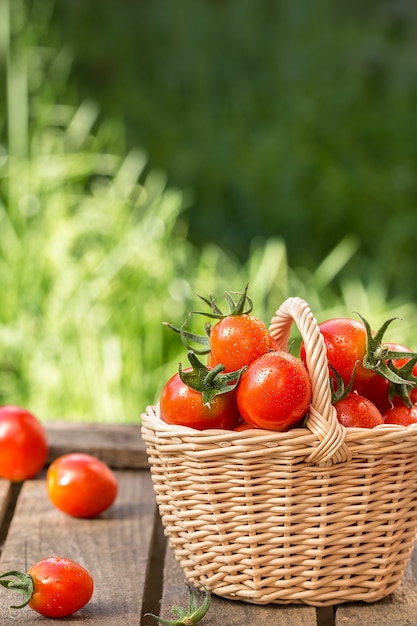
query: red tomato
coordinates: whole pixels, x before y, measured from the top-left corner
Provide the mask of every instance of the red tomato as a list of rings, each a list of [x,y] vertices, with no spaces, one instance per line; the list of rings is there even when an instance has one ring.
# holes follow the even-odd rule
[[[215,324],[210,332],[210,355],[209,360],[211,367],[221,363],[225,366],[225,372],[237,371],[271,349],[271,344],[272,340],[264,323],[258,318],[251,315],[243,314],[241,315],[231,315],[226,317]]]
[[[361,394],[373,402],[381,413],[389,409],[391,405],[389,400],[388,393],[389,381],[382,376],[376,375],[361,389]]]
[[[237,400],[239,411],[244,421],[256,427],[280,431],[286,430],[296,425],[308,410],[311,400],[311,382],[307,371],[302,362],[294,356],[283,351],[266,352],[250,364],[242,376],[237,389]]]
[[[417,405],[412,405],[410,408],[405,405],[397,405],[386,411],[383,415],[383,419],[386,424],[396,424],[405,426],[409,426],[411,424],[417,423]]]
[[[370,400],[355,392],[352,392],[345,398],[339,401],[334,404],[337,414],[338,421],[343,425],[347,427],[372,428],[384,423],[381,413],[377,408]]]
[[[94,586],[93,580],[89,572],[82,566],[67,558],[55,557],[49,557],[39,561],[32,566],[27,573],[15,571],[6,572],[0,576],[0,583],[9,590],[14,588],[7,583],[13,583],[24,597],[23,604],[11,608],[21,608],[28,605],[35,611],[49,618],[61,618],[71,615],[86,605],[92,597]],[[18,581],[8,578],[10,576],[17,577]]]
[[[53,505],[63,512],[74,517],[85,518],[92,518],[107,510],[115,501],[118,491],[118,483],[113,471],[103,462],[90,454],[80,453],[68,453],[57,458],[49,467],[47,473],[47,493]]]
[[[213,428],[226,429],[233,429],[239,418],[239,414],[236,401],[236,394],[234,390],[214,396],[209,406],[203,404],[202,394],[190,387],[181,380],[177,372],[167,381],[162,391],[160,399],[160,412],[162,420],[170,424],[176,424],[190,427],[200,430]],[[192,368],[188,368],[183,372],[189,372]]]
[[[254,426],[245,422],[241,421],[241,422],[237,424],[237,426],[233,429],[238,432],[239,432],[247,430],[255,430],[258,428]]]
[[[67,558],[49,557],[38,562],[31,567],[27,573],[33,577],[34,589],[29,605],[32,609],[45,616],[55,618],[60,618],[70,615],[79,610],[88,603],[92,596],[94,588],[94,582],[89,572],[83,567]]]
[[[35,416],[25,409],[15,406],[1,406],[0,411],[0,476],[13,481],[22,481],[32,477],[39,473],[46,463],[48,452],[47,436],[42,425]]]
[[[352,389],[359,391],[376,373],[363,367],[362,363],[367,349],[367,335],[365,325],[361,322],[353,319],[345,318],[333,318],[320,323],[319,328],[324,340],[327,352],[328,363],[339,373],[343,380],[345,387],[347,387],[351,379],[356,363],[357,367]],[[305,348],[303,342],[300,349],[300,357],[305,363]],[[330,371],[331,375],[334,376],[331,370]]]

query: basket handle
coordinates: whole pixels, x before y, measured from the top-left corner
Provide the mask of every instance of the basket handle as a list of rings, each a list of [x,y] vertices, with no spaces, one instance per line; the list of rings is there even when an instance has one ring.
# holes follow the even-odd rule
[[[310,463],[328,465],[351,460],[351,452],[345,441],[346,432],[344,427],[338,422],[335,409],[331,401],[331,391],[328,364],[325,344],[317,322],[308,305],[303,299],[296,297],[290,297],[279,307],[271,321],[269,328],[270,333],[277,343],[280,349],[287,350],[292,323],[295,322],[304,342],[306,355],[306,362],[312,385],[312,400],[306,422],[306,426],[317,438],[318,443],[306,460]]]

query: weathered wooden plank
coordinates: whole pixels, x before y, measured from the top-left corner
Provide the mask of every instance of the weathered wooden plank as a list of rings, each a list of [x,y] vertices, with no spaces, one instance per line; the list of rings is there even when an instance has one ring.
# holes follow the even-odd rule
[[[378,602],[369,604],[365,603],[352,603],[339,606],[336,610],[335,622],[336,626],[355,626],[359,625],[366,626],[415,626],[417,623],[417,545],[413,552],[412,557],[406,568],[402,582],[400,587],[389,596]]]
[[[85,520],[72,518],[56,510],[50,503],[46,494],[44,477],[24,483],[18,499],[16,508],[0,560],[0,573],[16,568],[25,571],[36,561],[51,555],[68,557],[80,563],[89,570],[95,581],[95,589],[92,600],[83,610],[64,620],[67,626],[88,622],[89,626],[139,626],[149,557],[151,551],[156,514],[155,500],[149,473],[144,471],[116,471],[119,484],[119,493],[116,501],[110,509],[97,518]],[[1,589],[0,594],[0,625],[22,624],[29,625],[43,623],[45,619],[27,607],[21,610],[13,610],[8,607],[16,601],[15,594]]]
[[[46,422],[45,426],[49,443],[49,462],[61,455],[68,452],[87,452],[96,456],[114,468],[125,469],[140,469],[148,467],[145,444],[141,437],[139,425],[128,425],[84,423]]]
[[[3,521],[5,517],[7,509],[10,496],[11,488],[11,484],[9,481],[0,478],[0,528],[2,527]]]
[[[13,498],[13,485],[10,481],[0,478],[0,556],[2,550],[3,544],[6,536],[8,523],[12,513],[11,506],[11,502]]]
[[[229,600],[213,595],[211,607],[204,621],[204,626],[244,626],[262,624],[273,626],[317,626],[316,609],[313,607],[293,605],[273,605],[261,606],[239,601]],[[181,569],[174,557],[171,549],[167,547],[164,572],[163,594],[161,602],[161,617],[170,617],[170,610],[173,605],[187,606],[187,600],[188,596],[187,589]]]

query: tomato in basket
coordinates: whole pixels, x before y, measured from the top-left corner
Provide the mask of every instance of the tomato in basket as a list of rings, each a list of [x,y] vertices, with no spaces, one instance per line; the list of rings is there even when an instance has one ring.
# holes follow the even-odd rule
[[[345,388],[349,386],[375,403],[382,413],[391,403],[391,399],[395,404],[396,398],[408,405],[412,404],[417,394],[417,353],[411,352],[409,348],[395,343],[383,343],[382,338],[388,327],[395,318],[388,319],[375,333],[371,328],[368,322],[359,314],[361,321],[345,318],[336,318],[327,320],[319,324],[319,329],[324,339],[331,378],[336,381],[336,371],[343,381]],[[300,356],[304,363],[306,359],[304,342],[300,349]]]
[[[243,374],[237,388],[237,402],[240,414],[245,422],[254,426],[272,430],[283,431],[295,426],[306,414],[310,405],[312,392],[311,383],[308,372],[301,360],[286,352],[278,350],[266,353],[251,363]]]
[[[347,318],[333,318],[321,322],[318,326],[321,333],[324,339],[329,365],[337,371],[341,376],[346,387],[349,385],[356,365],[356,371],[353,383],[353,389],[359,390],[377,375],[374,371],[364,368],[363,361],[367,351],[367,333],[365,324],[358,320]],[[302,342],[300,349],[300,356],[304,363],[306,359],[304,342]]]
[[[191,350],[188,355],[192,367],[183,370],[180,364],[179,371],[170,378],[164,385],[160,398],[160,411],[161,419],[167,423],[186,426],[201,430],[212,428],[227,429],[233,429],[237,423],[240,417],[237,405],[236,387],[245,368],[237,372],[223,373],[224,369],[222,364],[215,368],[203,365]]]
[[[243,421],[239,421],[235,427],[234,426],[234,430],[237,432],[240,432],[248,430],[252,430],[257,429],[257,427],[251,424],[249,424]]]
[[[413,405],[409,407],[405,405],[397,405],[386,411],[383,415],[383,419],[386,424],[395,424],[399,425],[408,426],[412,424],[417,423],[417,405]]]
[[[260,319],[252,315],[239,315],[226,317],[215,324],[211,330],[210,335],[210,351],[209,363],[213,366],[220,363],[224,364],[226,371],[233,371],[251,363],[257,358],[271,349],[271,338],[265,325]]]
[[[208,354],[208,364],[213,367],[222,364],[226,372],[236,371],[245,366],[263,354],[275,348],[276,344],[263,321],[259,318],[251,314],[253,307],[253,302],[247,294],[248,284],[242,292],[225,292],[225,298],[229,309],[228,313],[223,313],[212,296],[208,298],[199,296],[209,307],[209,311],[193,311],[192,313],[214,319],[216,323],[206,322],[204,326],[205,335],[197,335],[187,331],[184,327],[176,328],[169,324],[165,324],[181,335],[184,344],[191,350],[193,344],[198,344],[198,350],[194,350],[197,354]]]
[[[384,423],[382,415],[373,402],[356,392],[351,392],[345,397],[338,401],[334,404],[337,414],[338,421],[346,427],[372,428]]]
[[[166,423],[187,426],[200,430],[212,428],[233,429],[238,420],[239,416],[236,400],[236,393],[232,391],[226,394],[218,395],[211,401],[209,406],[203,404],[201,392],[196,391],[184,383],[177,373],[170,378],[163,388],[160,400],[160,407],[161,417]]]
[[[383,413],[391,408],[392,405],[400,404],[401,405],[405,402],[412,404],[417,402],[417,387],[406,389],[393,385],[384,376],[376,375],[362,388],[361,393],[371,400],[378,408]],[[410,373],[412,377],[417,377],[417,364],[404,357],[396,359],[392,359],[392,363],[398,370],[400,374],[405,373],[403,368],[409,364],[411,369]],[[410,348],[401,344],[390,342],[382,344],[383,347],[395,352],[412,353]],[[407,394],[404,396],[404,390]],[[407,400],[408,396],[409,402]]]

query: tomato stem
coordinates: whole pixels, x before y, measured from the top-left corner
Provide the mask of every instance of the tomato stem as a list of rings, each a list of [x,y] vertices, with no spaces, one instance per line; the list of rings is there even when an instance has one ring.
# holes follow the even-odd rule
[[[342,376],[339,373],[330,363],[329,366],[332,371],[334,375],[335,380],[334,381],[330,375],[331,388],[332,404],[334,404],[344,399],[351,393],[356,372],[359,361],[356,361],[350,380],[347,386],[345,386]]]
[[[180,362],[179,365],[179,376],[183,383],[202,394],[202,398],[203,404],[209,406],[215,396],[232,391],[236,388],[241,376],[248,366],[245,366],[238,370],[231,372],[223,373],[225,368],[223,364],[219,364],[212,368],[209,368],[203,364],[201,362],[193,351],[189,351],[187,355],[192,367],[191,371],[184,371]]]
[[[27,605],[30,601],[34,591],[34,584],[32,576],[30,574],[18,571],[8,571],[0,576],[0,583],[4,588],[17,591],[23,595],[24,599],[23,603],[19,605],[11,605],[10,608],[20,609]],[[9,579],[10,575],[18,579],[18,580]]]
[[[195,626],[202,620],[209,610],[211,602],[211,595],[204,586],[203,589],[205,596],[202,604],[198,606],[197,598],[194,590],[191,585],[187,583],[188,591],[188,607],[186,608],[175,605],[171,607],[171,611],[178,619],[165,619],[151,613],[147,613],[146,616],[152,617],[164,626]]]
[[[410,391],[417,386],[417,379],[413,374],[413,369],[417,361],[417,355],[413,358],[410,358],[402,367],[396,368],[391,360],[388,364],[388,367],[395,370],[402,379],[407,381],[407,383],[397,383],[389,382],[388,393],[390,403],[394,397],[400,397],[406,406],[410,407],[412,406],[412,402],[410,398]],[[404,353],[408,357],[411,353]],[[412,388],[410,388],[409,384],[412,384]]]
[[[382,340],[385,333],[390,324],[395,320],[400,319],[395,317],[386,320],[374,335],[367,320],[358,313],[358,314],[365,326],[367,338],[367,351],[363,360],[363,366],[367,369],[372,370],[389,381],[389,399],[391,400],[394,396],[398,396],[404,401],[407,406],[411,406],[410,391],[417,386],[417,378],[412,375],[412,369],[417,361],[417,353],[412,352],[392,350],[382,344]],[[393,360],[407,358],[407,363],[403,366],[398,368],[394,365]]]
[[[242,292],[231,292],[227,291],[223,294],[228,305],[229,309],[228,313],[223,313],[216,303],[212,295],[210,294],[208,299],[198,294],[197,294],[199,298],[205,302],[210,307],[211,312],[192,311],[192,313],[205,316],[216,319],[223,319],[230,316],[234,316],[247,315],[251,313],[253,308],[253,301],[247,294],[248,286],[248,282]],[[240,297],[237,299],[233,298],[234,295]]]
[[[211,330],[211,324],[207,322],[204,325],[204,335],[199,335],[186,330],[185,327],[186,322],[184,322],[180,328],[174,326],[167,322],[163,322],[163,324],[175,332],[180,335],[181,341],[187,350],[193,350],[196,354],[203,355],[210,353],[210,342],[209,338]],[[198,350],[193,347],[193,344],[197,344],[204,347]]]

